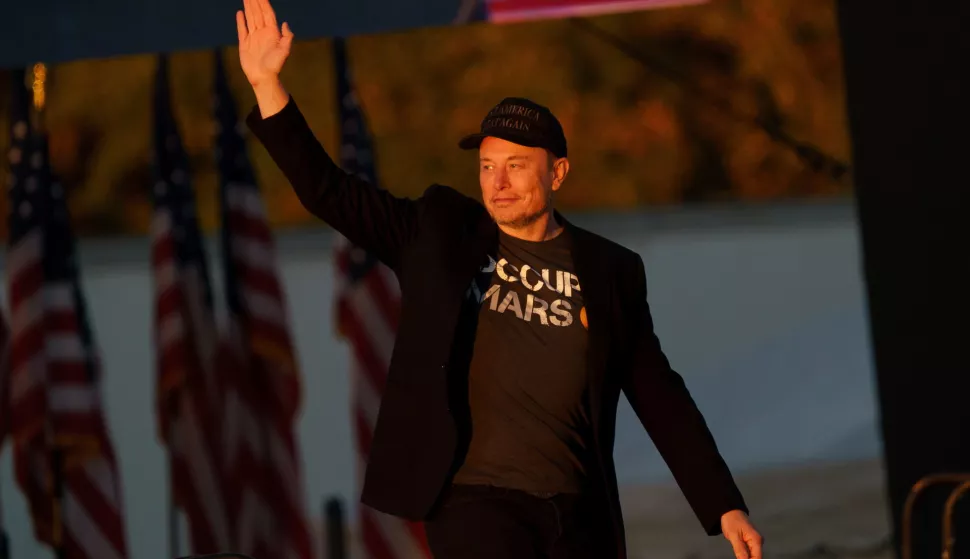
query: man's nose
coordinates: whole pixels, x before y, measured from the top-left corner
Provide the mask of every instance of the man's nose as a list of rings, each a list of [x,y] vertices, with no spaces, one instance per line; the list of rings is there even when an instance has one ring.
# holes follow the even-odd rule
[[[510,187],[510,183],[508,173],[503,170],[494,175],[494,184],[496,189],[502,190]]]

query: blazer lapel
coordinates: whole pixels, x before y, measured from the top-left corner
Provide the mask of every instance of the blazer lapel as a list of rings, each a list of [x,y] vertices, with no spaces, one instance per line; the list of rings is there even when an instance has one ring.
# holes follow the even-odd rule
[[[600,413],[602,387],[606,369],[612,323],[610,309],[612,295],[609,262],[597,248],[595,237],[584,230],[573,225],[557,214],[569,231],[573,242],[572,253],[575,265],[582,287],[583,300],[586,308],[589,338],[587,359],[588,369],[588,380],[591,392],[591,404],[594,421],[598,421]]]
[[[455,245],[454,282],[453,289],[460,290],[462,295],[469,287],[479,269],[486,263],[486,256],[489,251],[495,252],[498,245],[498,228],[483,206],[476,205],[468,218],[461,238],[454,239]]]

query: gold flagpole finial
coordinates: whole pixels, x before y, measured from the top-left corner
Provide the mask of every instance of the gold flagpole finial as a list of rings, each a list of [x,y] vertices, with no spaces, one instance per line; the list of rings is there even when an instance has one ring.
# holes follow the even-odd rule
[[[45,64],[41,63],[36,63],[33,67],[33,80],[32,84],[34,108],[38,111],[43,110],[46,101],[45,92],[45,87],[47,76],[47,68]]]

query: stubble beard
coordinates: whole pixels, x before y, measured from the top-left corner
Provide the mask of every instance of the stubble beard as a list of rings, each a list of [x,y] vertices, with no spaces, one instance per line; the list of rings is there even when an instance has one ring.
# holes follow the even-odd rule
[[[545,198],[541,207],[530,213],[509,219],[501,219],[494,212],[490,212],[494,221],[499,225],[515,229],[520,229],[525,228],[533,224],[549,212],[552,205],[553,192],[551,190]]]

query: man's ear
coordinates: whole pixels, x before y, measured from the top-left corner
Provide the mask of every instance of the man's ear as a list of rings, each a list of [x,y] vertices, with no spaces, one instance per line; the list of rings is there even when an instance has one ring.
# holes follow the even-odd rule
[[[569,162],[567,158],[557,158],[552,163],[552,171],[554,176],[553,180],[552,189],[555,191],[559,189],[569,172]]]

